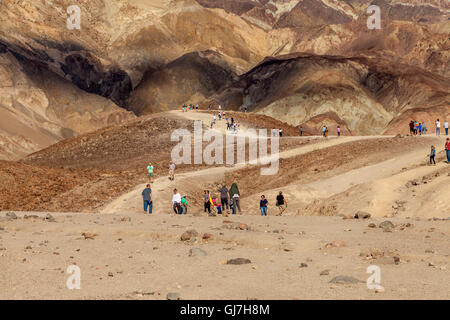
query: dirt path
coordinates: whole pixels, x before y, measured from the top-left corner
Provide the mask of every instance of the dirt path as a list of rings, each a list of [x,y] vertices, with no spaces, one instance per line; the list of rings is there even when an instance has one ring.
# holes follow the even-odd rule
[[[154,180],[152,184],[152,189],[154,201],[154,212],[171,210],[171,197],[173,189],[176,188],[182,193],[186,190],[190,189],[192,185],[200,185],[207,181],[214,181],[221,180],[226,172],[242,168],[246,164],[237,164],[231,167],[227,166],[210,168],[176,175],[175,181],[170,181],[166,175]],[[321,138],[307,137],[309,139],[323,139],[323,140],[281,152],[279,154],[280,159],[292,157],[308,153],[317,150],[349,142],[357,141],[365,139],[386,138],[390,138],[390,136],[347,136],[349,137],[331,138],[325,139]],[[131,192],[124,194],[110,203],[100,210],[101,213],[119,213],[142,212],[142,206],[141,191],[145,188],[145,184],[139,184]],[[180,116],[185,117],[191,120],[200,120],[205,121],[209,119],[210,115],[199,112],[173,112]],[[277,155],[270,155],[261,161],[273,160]],[[222,133],[226,132],[225,124],[223,128],[219,127]],[[302,136],[297,139],[305,139]]]

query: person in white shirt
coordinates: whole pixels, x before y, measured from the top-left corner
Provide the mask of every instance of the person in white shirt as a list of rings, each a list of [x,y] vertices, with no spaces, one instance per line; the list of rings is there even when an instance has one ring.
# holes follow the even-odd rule
[[[444,123],[445,134],[448,135],[448,129],[449,127],[448,122],[446,119]]]
[[[437,119],[436,124],[436,135],[439,136],[440,134],[440,123],[439,119]]]
[[[181,196],[176,189],[173,190],[174,193],[172,199],[173,205],[173,209],[176,215],[177,214],[182,214],[181,200]]]

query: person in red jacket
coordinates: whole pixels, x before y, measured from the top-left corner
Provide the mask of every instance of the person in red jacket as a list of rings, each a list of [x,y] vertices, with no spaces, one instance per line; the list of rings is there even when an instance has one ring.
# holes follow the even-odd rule
[[[450,163],[450,138],[447,138],[446,141],[445,147],[447,159],[447,163]]]

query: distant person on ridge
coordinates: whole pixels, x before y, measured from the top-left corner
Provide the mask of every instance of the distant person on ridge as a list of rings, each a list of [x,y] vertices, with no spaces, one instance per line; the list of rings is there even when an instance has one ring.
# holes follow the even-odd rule
[[[322,128],[322,134],[324,138],[325,136],[326,131],[326,127],[324,124]]]
[[[300,136],[303,136],[303,129],[301,125],[299,129],[300,133]]]
[[[172,181],[174,180],[175,167],[175,163],[174,165],[173,160],[169,165],[169,180],[173,180]]]
[[[148,172],[148,176],[150,180],[151,182],[153,177],[153,172],[154,168],[152,164],[150,162],[147,168]]]
[[[440,136],[440,121],[438,118],[436,121],[436,135],[439,136]]]
[[[449,125],[447,120],[445,120],[444,123],[445,135],[448,135]]]
[[[148,209],[149,214],[152,214],[152,191],[149,184],[148,183],[146,187],[142,192],[144,207],[144,212],[147,213],[147,207],[149,210]]]
[[[447,163],[450,163],[450,138],[447,138],[446,141],[445,148],[447,159]]]
[[[425,135],[427,131],[427,128],[425,122],[423,122],[422,125],[422,134]]]
[[[341,130],[340,126],[337,126],[337,134],[339,138],[341,134]]]
[[[435,160],[436,152],[435,147],[433,146],[431,146],[431,151],[429,156],[430,158],[430,164],[431,166],[433,162],[435,166],[436,164]]]

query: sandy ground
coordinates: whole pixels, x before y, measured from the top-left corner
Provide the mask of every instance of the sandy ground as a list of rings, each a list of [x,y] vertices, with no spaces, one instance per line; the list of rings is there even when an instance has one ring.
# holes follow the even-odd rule
[[[1,223],[0,240],[0,265],[2,272],[0,277],[1,299],[165,299],[168,292],[180,293],[182,299],[449,299],[450,275],[448,271],[450,260],[449,238],[450,221],[432,221],[394,218],[390,220],[398,226],[391,232],[385,232],[380,228],[367,228],[369,223],[379,224],[383,219],[356,220],[344,220],[340,217],[260,217],[256,216],[202,217],[168,215],[159,211],[152,216],[140,214],[119,215],[87,214],[58,214],[54,223],[37,218],[19,219]],[[370,264],[381,267],[381,284],[386,291],[378,294],[367,288],[365,282],[369,276],[365,271]],[[65,284],[69,276],[65,271],[73,263],[81,268],[81,290],[68,290]],[[353,277],[364,282],[353,284],[334,284],[329,282],[338,275]],[[184,242],[179,239],[183,232],[192,228],[200,233],[194,242]],[[250,230],[230,230],[224,220],[248,224]],[[240,265],[228,265],[225,261],[235,258],[248,258],[252,263]],[[191,248],[200,248],[206,252],[207,256],[188,256]],[[364,255],[371,250],[386,255],[373,260]],[[327,242],[344,241],[344,247],[327,247]],[[97,234],[93,241],[80,235],[85,232]],[[202,240],[203,233],[211,233],[211,239]],[[393,263],[393,256],[401,258],[398,264]],[[409,223],[413,225],[402,230],[402,224]],[[328,270],[328,275],[320,275],[323,270]]]
[[[142,213],[141,184],[112,201],[97,213],[52,213],[53,222],[43,219],[47,213],[31,212],[16,212],[17,220],[0,211],[0,299],[166,299],[167,293],[178,293],[182,299],[449,299],[450,267],[450,196],[448,187],[450,166],[443,162],[440,153],[437,166],[426,166],[423,160],[426,150],[420,147],[412,152],[308,183],[288,184],[282,188],[290,202],[285,216],[276,216],[276,207],[269,205],[269,217],[260,217],[253,204],[258,202],[259,193],[242,198],[243,214],[208,217],[198,208],[191,208],[187,216],[175,216],[171,210],[171,195],[174,187],[183,190],[222,179],[226,173],[241,169],[242,165],[220,167],[177,174],[174,182],[162,176],[151,184],[155,201],[153,216]],[[287,159],[344,143],[381,137],[344,137],[319,141],[281,152],[280,158]],[[370,275],[365,271],[369,265],[377,265],[381,271],[382,293],[368,289],[365,282]],[[66,271],[73,264],[81,269],[81,290],[70,290],[65,286],[69,275]],[[356,283],[332,283],[335,276],[354,277]],[[372,214],[370,219],[350,219],[360,209]],[[183,233],[193,228],[199,234],[184,242],[180,238]],[[227,263],[228,259],[248,258],[250,263],[235,265]],[[387,229],[378,227],[386,219],[395,225]],[[264,190],[271,200],[279,190]],[[189,256],[192,248],[195,256]]]

